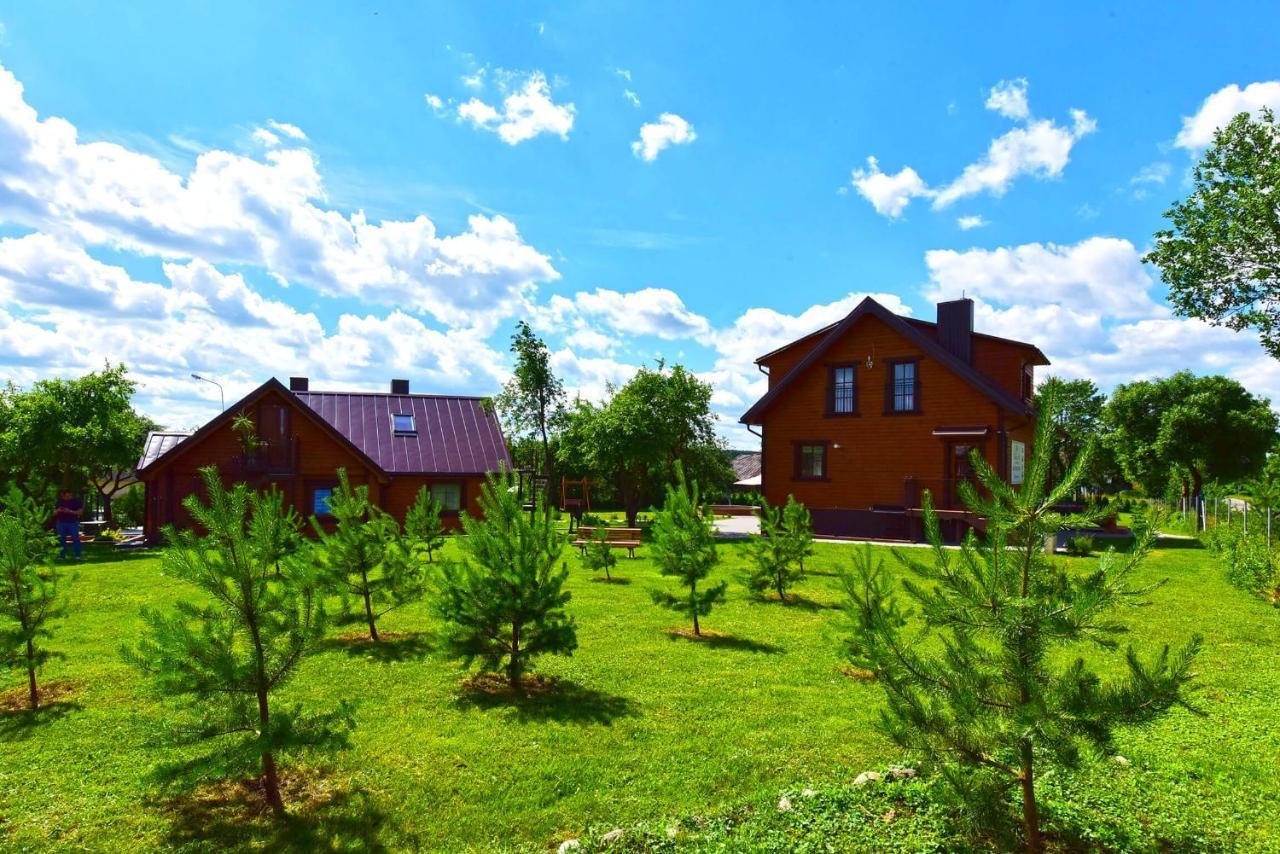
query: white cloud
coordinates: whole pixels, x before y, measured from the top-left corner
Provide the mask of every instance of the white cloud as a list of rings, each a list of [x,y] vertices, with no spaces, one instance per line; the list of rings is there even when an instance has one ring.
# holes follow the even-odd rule
[[[1242,89],[1236,84],[1231,84],[1206,97],[1195,114],[1184,118],[1182,127],[1175,140],[1175,145],[1194,151],[1207,147],[1212,143],[1214,132],[1227,124],[1237,115],[1243,112],[1257,114],[1265,107],[1280,112],[1280,81],[1253,82]]]
[[[1136,199],[1144,199],[1153,187],[1164,185],[1170,175],[1171,167],[1167,162],[1155,162],[1145,166],[1129,180],[1131,196]]]
[[[1010,119],[1023,120],[1029,118],[1030,113],[1027,95],[1028,82],[1025,77],[1009,80],[1002,80],[993,87],[985,104],[987,109],[993,110]]]
[[[257,128],[252,132],[252,137],[255,141],[268,148],[274,147],[280,145],[280,139],[278,135],[264,128]]]
[[[1029,175],[1041,179],[1052,179],[1060,176],[1068,163],[1072,149],[1080,139],[1096,130],[1096,122],[1081,109],[1070,110],[1071,125],[1061,125],[1051,119],[1033,119],[1027,101],[1026,80],[1000,82],[991,91],[985,106],[1022,123],[993,140],[982,158],[966,166],[958,177],[942,187],[930,187],[912,167],[905,166],[895,173],[883,173],[875,157],[868,157],[868,167],[853,171],[853,185],[873,206],[878,213],[889,218],[900,218],[914,197],[930,198],[936,211],[963,199],[984,193],[1002,196],[1019,177]]]
[[[688,310],[679,296],[671,290],[662,288],[646,288],[628,293],[599,288],[593,292],[579,292],[575,298],[577,310],[587,317],[599,320],[615,330],[633,335],[652,335],[668,340],[694,337],[707,334],[710,329],[707,319]]]
[[[273,119],[268,122],[271,128],[283,135],[299,141],[306,141],[309,137],[296,125],[277,121]]]
[[[876,157],[867,157],[867,168],[852,170],[852,184],[861,196],[872,204],[877,213],[892,218],[899,218],[913,198],[932,195],[927,185],[914,169],[905,166],[896,174],[888,174],[881,171]]]
[[[627,101],[637,108],[641,106],[641,101],[637,94],[633,91],[629,89],[624,89],[623,94]]]
[[[672,113],[662,113],[657,122],[643,124],[639,132],[639,138],[631,144],[633,155],[647,162],[653,162],[661,152],[670,146],[689,144],[696,140],[697,136],[692,125],[679,115]]]
[[[502,217],[471,216],[466,232],[441,236],[426,215],[407,221],[368,222],[362,213],[346,215],[326,206],[324,189],[314,156],[306,148],[272,149],[259,160],[220,150],[201,152],[189,174],[175,173],[157,159],[109,142],[80,142],[74,125],[60,118],[40,119],[23,98],[22,87],[9,71],[0,69],[0,219],[54,234],[67,241],[177,259],[258,266],[284,281],[304,283],[323,293],[421,310],[448,324],[493,324],[515,311],[538,282],[559,278],[549,259],[523,241],[514,223]]]
[[[984,227],[990,223],[980,215],[970,215],[968,216],[961,216],[957,218],[957,225],[961,230],[966,231]]]
[[[557,104],[552,100],[550,87],[543,72],[532,72],[525,80],[521,88],[506,95],[499,110],[475,97],[457,107],[458,118],[469,122],[476,128],[494,132],[508,145],[516,145],[545,133],[557,135],[566,141],[574,123],[575,104]]]
[[[615,68],[614,70],[617,75],[629,83],[632,79],[632,73],[629,69],[619,68]]]
[[[434,94],[428,93],[424,95],[424,99],[428,106],[438,115],[443,115],[445,111],[445,104],[442,98]]]

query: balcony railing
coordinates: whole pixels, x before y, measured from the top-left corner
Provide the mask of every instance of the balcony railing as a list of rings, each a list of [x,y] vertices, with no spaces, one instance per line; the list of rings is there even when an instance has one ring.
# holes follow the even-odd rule
[[[230,466],[233,476],[240,477],[282,475],[291,475],[297,472],[298,446],[297,436],[290,436],[280,440],[270,441],[264,440],[252,451],[243,453],[232,458]]]

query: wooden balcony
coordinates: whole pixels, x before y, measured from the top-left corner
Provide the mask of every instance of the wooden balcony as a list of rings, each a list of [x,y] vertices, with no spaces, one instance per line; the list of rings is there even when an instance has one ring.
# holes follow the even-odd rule
[[[244,480],[265,477],[282,477],[295,475],[298,471],[299,443],[297,436],[289,436],[281,440],[264,441],[252,452],[235,456],[230,461],[229,472],[235,480]]]

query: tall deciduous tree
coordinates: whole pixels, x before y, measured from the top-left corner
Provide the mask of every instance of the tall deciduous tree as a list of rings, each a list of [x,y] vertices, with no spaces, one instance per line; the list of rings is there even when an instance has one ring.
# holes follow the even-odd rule
[[[705,581],[718,560],[715,540],[713,515],[701,504],[697,482],[687,482],[681,462],[675,461],[676,482],[668,485],[663,509],[656,514],[653,530],[652,555],[662,575],[674,577],[688,589],[687,593],[675,594],[658,590],[650,591],[655,603],[692,617],[694,635],[701,635],[700,617],[709,615],[714,604],[724,602],[727,581],[699,590],[698,584]]]
[[[622,499],[628,526],[635,527],[640,507],[674,476],[674,463],[681,462],[690,478],[719,490],[732,482],[732,470],[720,441],[716,438],[714,417],[710,411],[711,387],[679,365],[669,370],[660,363],[656,369],[641,368],[621,389],[612,390],[610,399],[601,405],[579,400],[569,413],[567,427],[561,437],[559,455],[566,468],[590,472],[613,483]]]
[[[1144,259],[1158,267],[1169,292],[1169,299],[1179,313],[1237,330],[1255,328],[1270,354],[1280,358],[1280,204],[1280,124],[1269,109],[1257,118],[1243,112],[1215,133],[1213,144],[1205,151],[1195,169],[1191,194],[1164,213],[1171,227],[1156,233],[1156,246]]]
[[[495,401],[498,409],[513,436],[534,435],[540,444],[539,472],[547,478],[546,500],[550,505],[554,464],[551,446],[551,434],[559,428],[565,413],[565,394],[562,381],[553,372],[548,347],[532,330],[526,322],[520,321],[512,338],[511,350],[517,358],[513,374]]]
[[[564,608],[572,597],[563,587],[569,573],[561,558],[566,540],[551,523],[549,506],[540,508],[534,517],[523,512],[512,477],[508,473],[489,474],[478,498],[483,518],[462,517],[466,537],[460,540],[465,559],[442,565],[435,611],[444,624],[442,639],[446,652],[470,665],[478,659],[490,673],[502,669],[512,690],[523,690],[523,678],[533,658],[546,654],[570,655],[577,646],[576,626]]]
[[[352,487],[344,469],[339,468],[339,484],[328,500],[328,510],[334,521],[333,533],[327,532],[323,523],[313,517],[312,521],[320,546],[316,553],[326,587],[336,591],[341,597],[345,609],[353,598],[358,602],[372,641],[380,642],[377,621],[390,611],[421,598],[426,589],[426,579],[419,565],[413,559],[395,518],[369,500],[367,485]]]
[[[1041,420],[1022,489],[1012,488],[976,453],[972,461],[987,499],[967,483],[961,488],[966,507],[989,521],[983,542],[970,533],[958,553],[943,549],[937,515],[926,502],[926,528],[932,547],[932,562],[899,554],[916,577],[901,584],[924,622],[925,639],[908,622],[883,567],[869,547],[856,553],[853,569],[844,575],[853,632],[847,646],[852,662],[875,673],[888,698],[882,726],[901,747],[922,752],[938,765],[965,805],[985,821],[994,821],[1016,790],[1020,800],[1024,843],[1029,851],[1043,850],[1036,783],[1047,767],[1077,765],[1083,746],[1107,752],[1116,725],[1148,722],[1178,702],[1200,644],[1198,637],[1173,654],[1168,647],[1146,663],[1130,648],[1126,654],[1127,675],[1104,680],[1070,652],[1084,644],[1112,651],[1126,627],[1114,614],[1118,606],[1139,599],[1149,588],[1131,588],[1127,579],[1146,557],[1154,537],[1150,525],[1139,525],[1137,545],[1124,556],[1109,550],[1090,573],[1066,569],[1042,549],[1045,539],[1079,518],[1068,520],[1052,509],[1071,494],[1088,464],[1088,450],[1075,460],[1060,482],[1049,479],[1054,408],[1052,398],[1042,399]]]
[[[1054,466],[1057,473],[1064,472],[1073,460],[1080,456],[1086,446],[1093,442],[1095,448],[1088,471],[1084,474],[1083,485],[1100,489],[1108,489],[1123,484],[1123,475],[1108,444],[1098,442],[1107,429],[1104,415],[1107,399],[1091,379],[1064,380],[1058,377],[1049,377],[1040,386],[1036,395],[1037,401],[1051,393],[1057,401],[1056,429],[1054,433]]]
[[[1223,481],[1249,479],[1258,473],[1276,440],[1277,418],[1266,399],[1255,397],[1235,380],[1220,376],[1198,377],[1184,370],[1166,379],[1136,382],[1116,387],[1104,413],[1109,430],[1106,439],[1127,476],[1153,495],[1162,495],[1169,478],[1186,473],[1189,495],[1200,495],[1204,479]]]
[[[41,642],[52,635],[48,624],[63,613],[66,603],[59,590],[60,577],[53,564],[53,539],[43,525],[48,511],[16,489],[11,487],[0,508],[0,618],[0,661],[9,666],[25,670],[28,682],[28,705],[33,711],[39,708],[38,670],[53,655]]]
[[[136,387],[122,364],[74,379],[51,379],[36,381],[28,391],[9,385],[0,396],[0,463],[28,493],[40,482],[52,483],[61,488],[77,488],[92,478],[113,490],[119,474],[129,471],[137,461],[150,421],[133,411],[130,402]]]
[[[168,612],[144,608],[145,633],[139,644],[121,650],[125,658],[147,676],[158,693],[188,700],[195,722],[184,731],[192,742],[213,742],[209,754],[195,761],[169,770],[173,773],[197,775],[244,773],[258,766],[265,799],[277,815],[285,814],[276,759],[279,752],[344,747],[353,721],[351,708],[346,702],[326,714],[305,714],[300,707],[281,709],[272,701],[322,635],[327,621],[309,563],[289,560],[280,577],[265,556],[271,551],[256,540],[259,532],[279,527],[254,519],[260,514],[278,512],[278,505],[264,500],[241,483],[225,490],[214,467],[202,470],[208,504],[192,494],[182,502],[203,535],[191,530],[166,529],[166,539],[173,544],[164,554],[165,572],[201,590],[201,602],[180,601]]]

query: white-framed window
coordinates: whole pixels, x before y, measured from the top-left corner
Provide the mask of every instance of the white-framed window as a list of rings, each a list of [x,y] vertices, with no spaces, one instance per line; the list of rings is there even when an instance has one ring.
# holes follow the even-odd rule
[[[414,414],[399,413],[395,413],[391,415],[393,432],[398,435],[412,435],[416,434],[416,426]]]

